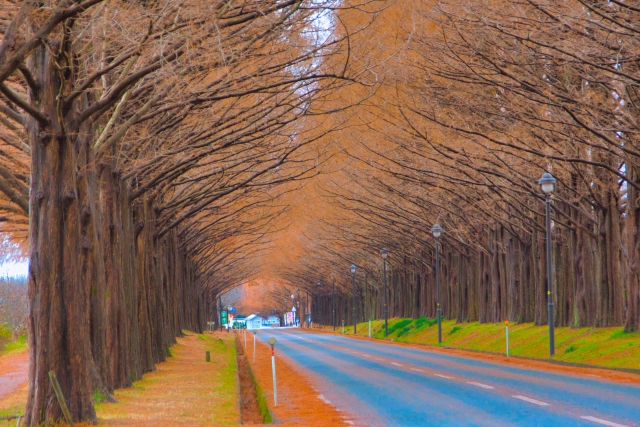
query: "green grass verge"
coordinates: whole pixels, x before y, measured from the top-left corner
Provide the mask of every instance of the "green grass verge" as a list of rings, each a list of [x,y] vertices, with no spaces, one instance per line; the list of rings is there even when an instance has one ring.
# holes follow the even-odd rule
[[[26,335],[21,335],[15,340],[12,339],[12,333],[7,324],[0,324],[0,355],[5,355],[14,353],[22,351],[27,348],[27,344]]]
[[[591,328],[578,328],[560,327],[555,329],[556,347],[556,354],[552,359],[564,362],[625,369],[640,369],[640,332],[624,333],[623,327]],[[504,323],[494,324],[482,324],[475,322],[456,324],[455,320],[443,320],[442,325],[443,341],[442,346],[479,351],[505,354],[505,327]],[[526,323],[509,326],[510,355],[543,359],[548,359],[548,327]],[[437,320],[423,317],[417,320],[409,319],[390,319],[388,340],[411,343],[437,345]],[[379,339],[384,339],[384,320],[372,321],[372,336]],[[368,322],[357,324],[357,335],[368,336]],[[353,326],[345,328],[345,334],[352,334]]]

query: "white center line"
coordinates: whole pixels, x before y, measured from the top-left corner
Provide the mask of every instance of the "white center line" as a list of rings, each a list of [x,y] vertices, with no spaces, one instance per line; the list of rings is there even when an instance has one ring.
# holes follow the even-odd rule
[[[424,370],[416,368],[411,368],[411,370],[419,372],[424,372]]]
[[[627,427],[627,426],[620,424],[601,419],[591,416],[581,416],[580,418],[604,425],[612,427]]]
[[[541,406],[549,406],[549,404],[544,402],[543,402],[530,398],[520,395],[516,395],[511,397],[518,399]]]
[[[453,379],[453,377],[437,374],[434,374],[435,376],[447,379]]]
[[[362,354],[362,356],[367,358],[371,358],[371,356],[366,354]]]
[[[469,384],[477,386],[482,388],[489,389],[494,389],[495,387],[480,383],[474,382],[466,382]]]
[[[404,366],[395,362],[390,362],[391,364],[399,367],[403,367]]]

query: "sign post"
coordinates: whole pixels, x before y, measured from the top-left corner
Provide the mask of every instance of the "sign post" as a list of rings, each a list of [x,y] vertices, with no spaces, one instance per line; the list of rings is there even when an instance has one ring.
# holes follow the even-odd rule
[[[227,325],[228,323],[228,311],[224,310],[222,311],[221,312],[221,326]]]
[[[509,357],[509,320],[505,321],[506,329],[506,356]]]
[[[277,395],[276,374],[275,360],[274,349],[276,341],[277,340],[273,337],[268,338],[268,343],[270,344],[272,352],[271,357],[272,355],[272,376],[273,380],[274,396],[274,407],[277,407]]]

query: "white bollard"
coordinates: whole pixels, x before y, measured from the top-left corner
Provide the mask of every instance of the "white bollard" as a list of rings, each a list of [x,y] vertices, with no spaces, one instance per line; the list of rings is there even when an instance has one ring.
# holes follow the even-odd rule
[[[253,349],[253,364],[255,364],[256,360],[256,338],[257,330],[254,330],[253,332],[254,336]]]
[[[507,321],[505,322],[506,328],[506,356],[509,357],[509,321]]]
[[[271,346],[272,352],[272,376],[273,380],[274,396],[274,407],[277,407],[277,390],[275,360],[274,349],[276,341],[275,337],[271,337],[268,341]]]

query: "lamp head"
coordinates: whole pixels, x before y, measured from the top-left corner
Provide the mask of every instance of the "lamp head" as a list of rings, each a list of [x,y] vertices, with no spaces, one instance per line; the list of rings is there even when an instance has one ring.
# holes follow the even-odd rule
[[[556,183],[557,182],[553,175],[547,172],[543,174],[539,181],[539,185],[540,185],[542,191],[546,194],[550,194],[554,192]]]
[[[380,253],[383,259],[387,259],[388,255],[388,250],[385,248],[384,248],[380,250]]]
[[[354,274],[356,273],[356,268],[355,264],[352,264],[350,268],[351,273]]]
[[[442,232],[442,227],[438,224],[436,224],[432,227],[431,231],[434,237],[437,239],[441,236]]]

